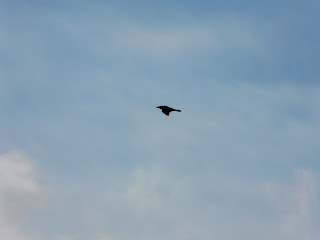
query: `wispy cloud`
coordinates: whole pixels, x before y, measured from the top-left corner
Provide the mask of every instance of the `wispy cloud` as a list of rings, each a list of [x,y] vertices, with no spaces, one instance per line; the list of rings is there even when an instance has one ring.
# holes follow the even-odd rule
[[[317,84],[306,84],[312,78],[317,79],[317,68],[308,65],[310,78],[302,79],[298,73],[306,70],[297,59],[303,53],[308,63],[313,46],[307,34],[293,39],[302,29],[299,18],[292,24],[293,14],[284,14],[279,9],[275,12],[218,11],[213,14],[200,6],[197,17],[182,11],[178,2],[167,3],[175,10],[166,18],[140,6],[127,9],[94,1],[89,3],[38,5],[34,1],[17,7],[12,5],[5,14],[0,14],[0,48],[3,53],[1,59],[0,98],[1,124],[4,134],[1,138],[0,151],[23,149],[31,156],[37,156],[39,166],[19,151],[1,155],[0,170],[0,205],[2,229],[15,240],[36,239],[56,240],[189,239],[274,239],[315,238],[319,235],[313,228],[319,215],[315,208],[318,192],[317,180],[320,134],[320,93]],[[182,113],[166,117],[154,107],[161,104],[181,108]],[[37,209],[47,188],[53,190],[43,209]],[[141,16],[141,12],[148,12],[148,22]],[[290,51],[298,46],[300,51]],[[292,169],[297,169],[292,179]],[[26,213],[22,220],[20,213]],[[186,3],[191,10],[192,4]]]
[[[278,217],[278,219],[275,219],[279,225],[279,229],[284,239],[299,239],[314,240],[319,238],[319,233],[317,229],[319,216],[319,210],[317,207],[318,193],[319,195],[318,177],[309,169],[298,169],[294,171],[293,180],[289,180],[285,183],[270,183],[266,185],[266,188],[268,195],[275,205]]]

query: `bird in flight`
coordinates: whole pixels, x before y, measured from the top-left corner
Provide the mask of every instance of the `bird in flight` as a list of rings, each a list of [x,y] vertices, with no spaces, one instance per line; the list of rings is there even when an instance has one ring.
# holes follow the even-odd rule
[[[167,106],[158,106],[157,108],[161,109],[163,113],[167,115],[168,117],[170,113],[170,112],[174,111],[181,112],[181,110],[177,110]]]

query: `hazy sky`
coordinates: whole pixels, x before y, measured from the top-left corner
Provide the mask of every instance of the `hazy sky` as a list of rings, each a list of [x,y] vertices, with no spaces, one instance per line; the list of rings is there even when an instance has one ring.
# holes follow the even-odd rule
[[[320,2],[315,0],[239,1],[174,0],[152,1],[80,1],[0,0],[0,236],[6,240],[218,240],[315,240],[320,239],[319,179],[320,175],[320,44]],[[166,105],[183,110],[166,117],[157,107]]]

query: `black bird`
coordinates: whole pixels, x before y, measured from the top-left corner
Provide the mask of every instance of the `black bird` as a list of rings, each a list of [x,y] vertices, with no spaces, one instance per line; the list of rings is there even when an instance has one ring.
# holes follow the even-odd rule
[[[160,108],[164,114],[167,114],[165,115],[169,116],[170,112],[174,111],[181,112],[181,110],[177,110],[167,106],[159,106],[156,108]]]

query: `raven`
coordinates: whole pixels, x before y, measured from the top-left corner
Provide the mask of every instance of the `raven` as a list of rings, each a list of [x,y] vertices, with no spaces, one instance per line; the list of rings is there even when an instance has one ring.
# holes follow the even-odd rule
[[[157,108],[161,109],[163,113],[167,115],[168,117],[170,113],[172,111],[182,112],[180,111],[182,110],[177,110],[167,106],[158,106]]]

